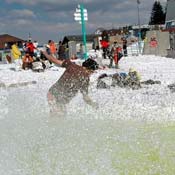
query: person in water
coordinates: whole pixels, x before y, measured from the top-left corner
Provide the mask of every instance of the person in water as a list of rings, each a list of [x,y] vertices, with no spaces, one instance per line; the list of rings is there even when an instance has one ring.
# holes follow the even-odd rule
[[[52,85],[48,92],[47,96],[48,98],[48,104],[49,102],[51,112],[57,114],[64,115],[65,111],[66,104],[67,104],[71,101],[73,97],[75,97],[78,92],[82,92],[81,93],[85,102],[93,107],[97,108],[98,106],[96,102],[92,101],[90,97],[88,95],[88,91],[90,79],[90,76],[92,72],[84,67],[77,65],[69,60],[67,58],[66,60],[58,59],[52,56],[47,54],[47,52],[42,51],[42,52],[48,60],[52,62],[65,68],[66,69],[64,73],[63,74],[54,85]]]

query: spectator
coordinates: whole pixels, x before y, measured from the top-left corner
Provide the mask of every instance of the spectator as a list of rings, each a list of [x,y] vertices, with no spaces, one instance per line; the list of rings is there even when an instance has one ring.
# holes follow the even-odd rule
[[[25,41],[22,43],[23,55],[27,52],[27,41]]]
[[[82,42],[80,45],[80,53],[79,51],[80,55],[80,58],[83,59],[84,57],[84,51],[83,47],[84,49]]]
[[[129,55],[127,53],[127,39],[125,38],[123,38],[123,50],[124,56],[125,56]]]
[[[99,67],[100,68],[104,68],[104,66],[102,62],[103,56],[102,50],[100,50],[99,46],[96,46],[95,52],[96,54],[96,62],[98,63]]]
[[[65,47],[62,42],[63,41],[59,41],[58,55],[58,57],[60,60],[64,60],[66,58],[65,51]]]
[[[34,51],[36,48],[30,39],[29,42],[27,44],[27,51],[32,58],[34,55]]]
[[[56,57],[57,50],[54,42],[55,41],[49,40],[48,44],[50,47],[50,54],[55,57]]]
[[[18,47],[18,43],[14,43],[11,48],[11,54],[15,64],[15,70],[17,71],[21,70],[22,66],[21,53],[21,52]]]
[[[34,61],[33,58],[28,54],[30,53],[25,53],[27,54],[23,57],[22,62],[23,62],[22,67],[24,70],[31,69],[32,69],[32,62]]]
[[[104,40],[101,40],[100,43],[102,47],[103,52],[103,56],[105,60],[107,57],[107,55],[109,47],[109,42]]]
[[[50,44],[51,40],[49,40],[47,45],[45,45],[46,51],[48,55],[51,55],[50,47],[49,42]]]
[[[111,55],[109,67],[112,67],[113,63],[113,60],[115,64],[115,68],[117,68],[118,70],[119,66],[118,68],[118,63],[122,56],[123,56],[122,52],[122,48],[116,43],[118,42],[114,42],[114,43],[111,49]]]
[[[38,49],[37,51],[38,46],[38,42],[36,40],[33,42],[34,48],[35,46],[34,52],[34,56],[37,57],[38,53]]]

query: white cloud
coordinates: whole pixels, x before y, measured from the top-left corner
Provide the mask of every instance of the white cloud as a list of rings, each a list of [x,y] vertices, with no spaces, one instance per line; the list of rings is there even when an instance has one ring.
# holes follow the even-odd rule
[[[6,2],[11,4],[12,3],[16,3],[26,5],[34,5],[38,4],[42,5],[43,3],[52,4],[69,4],[70,2],[70,0],[6,0]]]
[[[8,15],[14,18],[36,18],[36,16],[33,11],[27,9],[23,9],[21,10],[14,10],[10,11]]]
[[[26,4],[27,6],[27,4],[31,5],[35,5],[36,3],[36,1],[34,0],[6,0],[6,2],[11,4],[12,3]]]
[[[21,26],[26,27],[32,24],[32,21],[29,20],[19,19],[15,21],[15,25],[17,26]]]
[[[4,0],[13,6],[20,5],[25,8],[16,10],[12,9],[7,13],[1,11],[0,21],[4,22],[3,29],[10,27],[9,31],[10,29],[17,33],[25,33],[30,32],[35,34],[38,40],[46,40],[55,35],[59,35],[64,36],[64,35],[81,33],[81,25],[80,25],[74,21],[73,13],[74,13],[78,3],[83,1],[81,0]],[[99,27],[107,28],[116,27],[114,28],[127,25],[136,24],[138,23],[137,0],[83,0],[84,6],[88,11],[88,18],[89,20],[86,25],[87,29],[87,33],[91,33],[95,31]],[[140,9],[140,19],[142,24],[148,23],[153,4],[156,0],[141,0]],[[160,2],[165,4],[167,0],[160,0]]]
[[[167,1],[167,0],[158,0],[162,3],[168,2]]]

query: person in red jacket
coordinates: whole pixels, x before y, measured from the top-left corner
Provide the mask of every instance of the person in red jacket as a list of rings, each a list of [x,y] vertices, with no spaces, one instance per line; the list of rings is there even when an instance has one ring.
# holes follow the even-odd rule
[[[26,49],[30,56],[33,57],[34,55],[34,50],[37,49],[34,45],[30,39],[29,42],[28,41],[26,48],[28,49]]]
[[[104,59],[106,59],[107,53],[109,46],[109,42],[104,40],[101,40],[100,43],[103,51],[103,55]]]
[[[116,43],[118,42],[114,42],[114,43],[111,50],[111,55],[109,68],[110,66],[111,68],[114,60],[115,66],[115,68],[118,68],[118,63],[122,56],[123,56],[122,52],[122,48]]]

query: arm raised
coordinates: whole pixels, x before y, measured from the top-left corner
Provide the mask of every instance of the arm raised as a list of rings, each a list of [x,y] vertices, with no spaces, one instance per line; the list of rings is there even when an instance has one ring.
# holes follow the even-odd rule
[[[47,52],[43,51],[42,52],[47,59],[52,62],[56,64],[61,66],[63,62],[64,61],[59,60],[52,56],[47,54]]]

